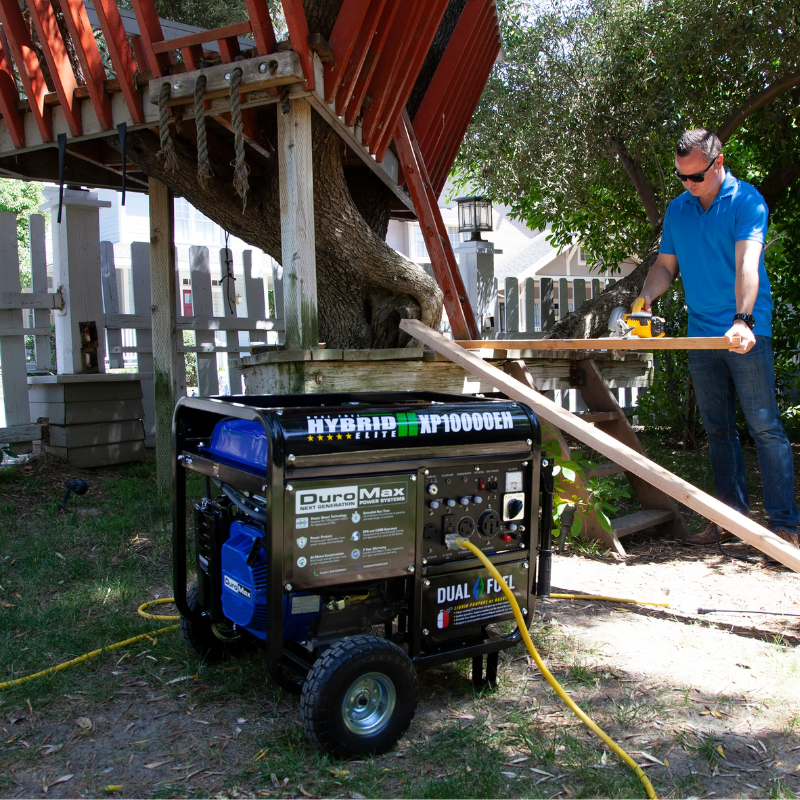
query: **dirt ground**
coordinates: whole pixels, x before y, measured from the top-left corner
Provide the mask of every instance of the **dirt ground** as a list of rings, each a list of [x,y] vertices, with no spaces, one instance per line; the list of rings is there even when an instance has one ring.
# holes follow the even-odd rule
[[[297,699],[271,687],[255,659],[215,666],[197,663],[174,632],[70,670],[57,694],[38,695],[35,684],[0,701],[0,797],[226,797],[259,796],[314,797],[643,796],[639,783],[563,708],[520,647],[502,654],[498,691],[476,693],[469,682],[467,665],[449,665],[420,675],[420,703],[411,729],[395,751],[375,759],[332,762],[311,749],[300,727]],[[580,704],[645,768],[660,797],[796,797],[800,792],[800,618],[800,584],[798,576],[741,543],[729,547],[752,561],[735,561],[710,548],[694,548],[644,534],[625,539],[628,559],[567,553],[553,560],[553,592],[607,595],[670,603],[670,608],[559,600],[540,601],[534,626],[535,639],[551,669]],[[697,608],[746,609],[751,613],[697,613]],[[151,596],[171,594],[168,583],[153,584]]]

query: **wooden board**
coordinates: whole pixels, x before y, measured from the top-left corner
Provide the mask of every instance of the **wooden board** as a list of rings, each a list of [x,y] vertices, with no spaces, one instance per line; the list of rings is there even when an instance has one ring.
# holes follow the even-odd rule
[[[766,529],[630,448],[620,443],[609,435],[584,422],[546,398],[504,374],[499,370],[416,320],[402,320],[399,327],[415,338],[444,355],[474,375],[495,385],[508,396],[531,407],[541,418],[589,445],[630,472],[635,472],[642,478],[671,496],[796,572],[800,572],[800,551]]]
[[[73,448],[45,446],[46,451],[53,456],[69,461],[72,465],[80,468],[106,466],[144,460],[146,453],[144,442],[145,441],[124,442],[93,446]]]
[[[115,443],[144,441],[144,430],[141,420],[128,420],[124,421],[102,424],[93,423],[67,426],[50,425],[50,445],[56,447],[91,447]]]
[[[739,346],[739,337],[735,337],[730,345],[724,337],[678,337],[644,338],[636,337],[628,339],[605,338],[589,339],[551,339],[513,340],[514,347],[520,349],[557,351],[562,350],[686,350],[711,349],[732,349]],[[500,349],[509,347],[509,340],[458,340],[454,343],[465,349]]]

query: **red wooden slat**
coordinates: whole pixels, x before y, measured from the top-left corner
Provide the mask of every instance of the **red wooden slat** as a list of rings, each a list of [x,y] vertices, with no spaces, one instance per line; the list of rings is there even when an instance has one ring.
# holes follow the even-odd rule
[[[203,50],[202,45],[194,45],[181,48],[181,56],[188,72],[199,68],[199,65],[203,58]]]
[[[495,46],[494,36],[483,34],[480,38],[476,38],[473,44],[474,51],[468,51],[466,59],[461,61],[462,67],[469,63],[469,70],[462,75],[450,94],[446,96],[437,117],[437,124],[430,127],[427,138],[420,140],[420,147],[432,174],[436,171],[434,167],[435,160],[445,147],[444,142],[454,125],[457,127],[464,114],[472,115],[472,109],[469,104],[469,100],[478,86],[482,87],[480,76],[491,59]]]
[[[334,61],[325,65],[324,92],[326,102],[332,103],[347,67],[348,63],[371,4],[369,0],[344,0],[336,20],[329,42],[334,54]]]
[[[140,35],[136,34],[131,36],[131,45],[139,71],[143,73],[146,72],[152,72],[142,38]]]
[[[83,72],[92,105],[101,127],[106,130],[113,128],[113,121],[111,109],[111,99],[105,87],[106,73],[98,47],[82,0],[61,0],[61,6],[74,49]],[[50,0],[43,0],[49,4]]]
[[[464,110],[460,119],[454,123],[449,135],[441,147],[433,178],[433,185],[436,192],[441,192],[451,168],[456,158],[467,129],[477,107],[501,47],[499,33],[497,33],[487,62],[481,70],[476,71],[479,79],[475,82],[472,94],[463,105]]]
[[[187,48],[218,40],[232,37],[245,36],[251,33],[252,27],[250,21],[246,21],[216,29],[201,31],[193,34],[164,41],[153,43],[153,51],[158,53]]]
[[[22,115],[17,111],[16,102],[20,99],[10,57],[10,50],[4,31],[0,27],[0,109],[15,147],[20,148],[25,147],[24,124]]]
[[[94,6],[101,26],[112,63],[131,118],[134,123],[139,124],[144,121],[142,99],[135,82],[136,68],[118,8],[115,0],[94,0]]]
[[[143,47],[147,57],[148,65],[154,77],[161,77],[168,74],[171,62],[168,53],[156,53],[153,48],[153,44],[164,41],[164,37],[160,22],[153,0],[130,0],[136,17]]]
[[[304,90],[313,91],[315,87],[315,79],[312,54],[308,46],[308,39],[309,31],[305,14],[301,0],[281,0],[293,50],[299,55],[304,75]]]
[[[425,143],[432,124],[441,125],[441,116],[444,103],[453,93],[458,83],[466,73],[465,68],[470,58],[469,53],[471,48],[473,33],[483,17],[489,14],[490,0],[469,0],[466,4],[415,116],[413,122],[421,149],[425,154]]]
[[[429,15],[422,30],[413,47],[408,51],[394,82],[389,91],[390,101],[385,110],[383,117],[378,124],[379,135],[373,151],[377,160],[382,161],[391,140],[400,116],[403,111],[446,10],[449,0],[437,0],[429,4]]]
[[[53,133],[51,108],[45,105],[45,96],[48,90],[41,71],[37,55],[33,47],[29,29],[23,17],[17,0],[0,0],[0,18],[7,37],[9,46],[39,131],[44,141],[50,141],[54,139]]]
[[[395,138],[400,161],[418,218],[436,279],[444,294],[444,303],[455,339],[462,338],[460,332],[469,332],[477,337],[477,328],[453,253],[435,198],[431,201],[428,176],[424,164],[418,158],[414,145],[413,128],[405,113],[397,127]]]
[[[369,146],[376,134],[376,124],[382,117],[385,106],[390,102],[390,92],[392,84],[400,68],[400,64],[414,38],[419,35],[420,22],[425,16],[428,0],[415,0],[403,4],[402,13],[396,16],[389,38],[380,54],[375,72],[369,86],[368,92],[372,101],[369,108],[363,112],[362,144]]]
[[[37,33],[42,50],[49,68],[51,78],[70,131],[73,136],[81,135],[82,130],[80,107],[80,101],[75,98],[74,92],[78,84],[59,30],[55,15],[49,0],[29,0],[28,5],[29,14]]]
[[[374,36],[368,44],[367,53],[359,73],[354,76],[355,83],[351,92],[346,92],[347,96],[342,98],[347,102],[346,107],[337,100],[337,114],[344,115],[346,125],[353,126],[360,112],[370,82],[377,66],[378,60],[386,41],[390,34],[395,17],[400,7],[400,0],[388,0],[381,13]]]
[[[258,54],[263,56],[272,53],[275,49],[276,39],[266,0],[244,0],[250,20]]]
[[[241,52],[237,37],[225,37],[217,40],[220,53],[223,62],[228,63],[232,62]]]
[[[500,38],[498,33],[487,63],[481,70],[476,70],[479,80],[476,81],[471,94],[463,103],[463,111],[458,120],[454,120],[447,136],[440,145],[439,153],[434,164],[432,175],[433,186],[437,191],[441,192],[457,155],[475,111],[479,103],[500,48]]]

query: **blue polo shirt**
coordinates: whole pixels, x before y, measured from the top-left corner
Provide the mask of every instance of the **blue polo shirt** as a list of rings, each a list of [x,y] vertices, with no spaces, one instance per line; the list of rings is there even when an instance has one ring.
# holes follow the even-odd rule
[[[730,328],[736,309],[735,282],[736,273],[735,242],[743,240],[753,240],[765,244],[768,221],[768,209],[762,196],[754,186],[735,178],[728,170],[718,194],[708,209],[704,211],[698,199],[686,191],[669,204],[664,220],[660,248],[661,253],[677,256],[689,314],[688,336],[721,336]],[[771,337],[771,326],[773,302],[762,249],[759,265],[759,287],[756,302],[752,312],[756,322],[754,330],[755,335]]]

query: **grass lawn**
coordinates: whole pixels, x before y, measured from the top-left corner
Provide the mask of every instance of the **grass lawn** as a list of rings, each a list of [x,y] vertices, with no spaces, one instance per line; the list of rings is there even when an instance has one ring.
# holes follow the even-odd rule
[[[28,684],[0,692],[0,796],[54,796],[127,796],[556,797],[638,797],[644,794],[638,779],[562,707],[520,647],[502,654],[498,691],[475,693],[466,662],[429,670],[420,675],[420,703],[414,723],[396,750],[377,758],[334,761],[312,749],[300,726],[297,699],[272,685],[257,652],[223,664],[204,664],[184,644],[178,632],[169,632]],[[163,626],[137,617],[136,607],[145,600],[172,595],[169,506],[155,491],[155,463],[83,472],[42,456],[25,465],[0,469],[0,681],[26,675],[111,643]],[[610,667],[598,668],[592,644],[565,632],[548,615],[537,617],[532,634],[549,666],[577,701],[627,749],[635,745],[631,739],[669,717],[676,724],[694,710],[688,698],[669,689],[637,691],[636,682]],[[723,762],[712,736],[685,730],[672,743],[682,754],[679,768],[663,768],[641,756],[662,796],[702,795]],[[88,495],[71,499],[67,515],[54,514],[66,480],[84,476],[91,486]],[[661,448],[657,460],[691,479],[695,455]],[[794,796],[787,783],[771,781],[769,790],[774,797]],[[663,763],[665,748],[647,751]],[[171,606],[150,609],[174,614]]]

